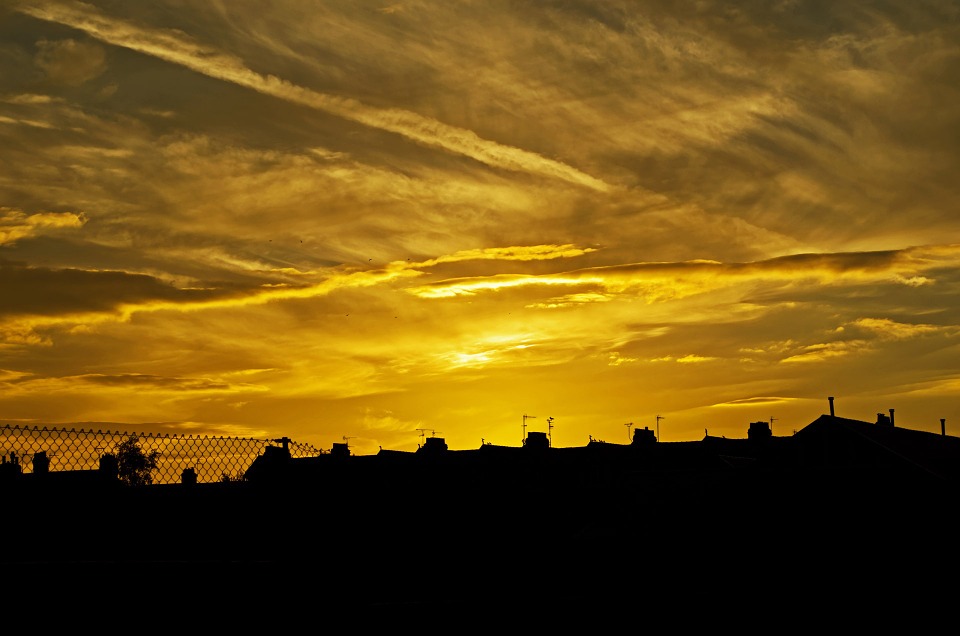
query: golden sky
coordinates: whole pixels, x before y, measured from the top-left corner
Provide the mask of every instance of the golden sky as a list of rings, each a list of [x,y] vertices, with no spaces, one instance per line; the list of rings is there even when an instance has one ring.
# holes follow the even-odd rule
[[[833,395],[838,415],[868,420],[895,408],[897,426],[960,433],[960,5],[955,1],[877,2],[441,1],[402,2],[261,0],[157,0],[153,2],[6,0],[0,12],[0,423],[293,439],[325,450],[346,439],[356,455],[386,449],[415,450],[425,434],[443,437],[452,449],[470,449],[485,442],[519,446],[525,430],[550,432],[554,446],[583,446],[592,438],[627,444],[632,428],[658,428],[662,441],[691,441],[708,434],[745,437],[749,422],[772,419],[774,435],[789,435],[828,410]]]

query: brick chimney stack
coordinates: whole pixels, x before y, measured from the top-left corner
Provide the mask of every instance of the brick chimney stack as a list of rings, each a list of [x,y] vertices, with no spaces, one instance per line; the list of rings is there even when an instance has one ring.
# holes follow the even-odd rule
[[[890,420],[890,424],[891,426],[895,426],[894,415],[894,410],[892,407],[890,410],[889,408]]]

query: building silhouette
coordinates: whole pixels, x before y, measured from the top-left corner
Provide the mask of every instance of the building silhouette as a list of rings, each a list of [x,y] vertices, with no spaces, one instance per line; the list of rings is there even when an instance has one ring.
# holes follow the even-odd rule
[[[903,428],[881,412],[874,422],[837,417],[831,410],[790,436],[773,436],[769,422],[751,422],[743,439],[705,435],[697,441],[659,442],[650,429],[635,429],[628,445],[592,440],[583,447],[553,448],[545,435],[530,434],[521,448],[484,443],[477,449],[450,449],[442,437],[430,437],[415,451],[381,450],[374,455],[353,455],[345,443],[320,456],[293,458],[286,446],[269,446],[249,467],[242,482],[203,484],[185,474],[182,483],[130,488],[108,478],[35,472],[0,479],[7,528],[16,530],[17,543],[9,542],[3,561],[13,565],[47,567],[79,562],[117,567],[148,563],[154,568],[187,564],[207,572],[241,571],[253,580],[292,581],[298,577],[324,582],[324,598],[346,603],[361,599],[413,605],[511,599],[550,602],[621,597],[624,583],[723,593],[733,577],[759,598],[776,587],[795,592],[812,581],[821,590],[910,583],[914,590],[930,580],[928,568],[957,565],[958,542],[953,538],[960,482],[960,438],[947,435],[943,419],[940,434]],[[122,538],[136,537],[134,550]]]

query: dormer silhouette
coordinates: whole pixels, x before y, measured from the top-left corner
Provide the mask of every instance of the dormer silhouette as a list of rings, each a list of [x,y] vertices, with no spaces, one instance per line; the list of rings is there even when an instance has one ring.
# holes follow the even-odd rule
[[[657,440],[654,431],[649,429],[647,426],[642,429],[634,429],[633,436],[631,442],[631,446],[645,446],[655,444]]]
[[[445,452],[448,448],[444,438],[434,437],[429,437],[424,440],[424,445],[417,450],[418,453],[431,454],[436,454]]]
[[[549,448],[549,440],[545,432],[530,432],[524,441],[524,445],[526,448],[539,449],[544,449]]]

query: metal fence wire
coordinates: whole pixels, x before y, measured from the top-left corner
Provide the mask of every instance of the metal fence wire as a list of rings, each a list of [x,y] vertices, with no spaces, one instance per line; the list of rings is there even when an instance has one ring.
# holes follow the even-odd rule
[[[45,452],[49,471],[98,470],[102,455],[116,453],[119,445],[134,436],[145,455],[157,451],[157,466],[151,474],[153,484],[180,483],[184,469],[193,468],[198,483],[241,481],[246,470],[267,446],[286,445],[292,458],[322,455],[325,451],[287,439],[265,439],[122,432],[111,431],[2,425],[0,429],[0,449],[3,463],[18,463],[22,473],[33,473],[33,457]]]

